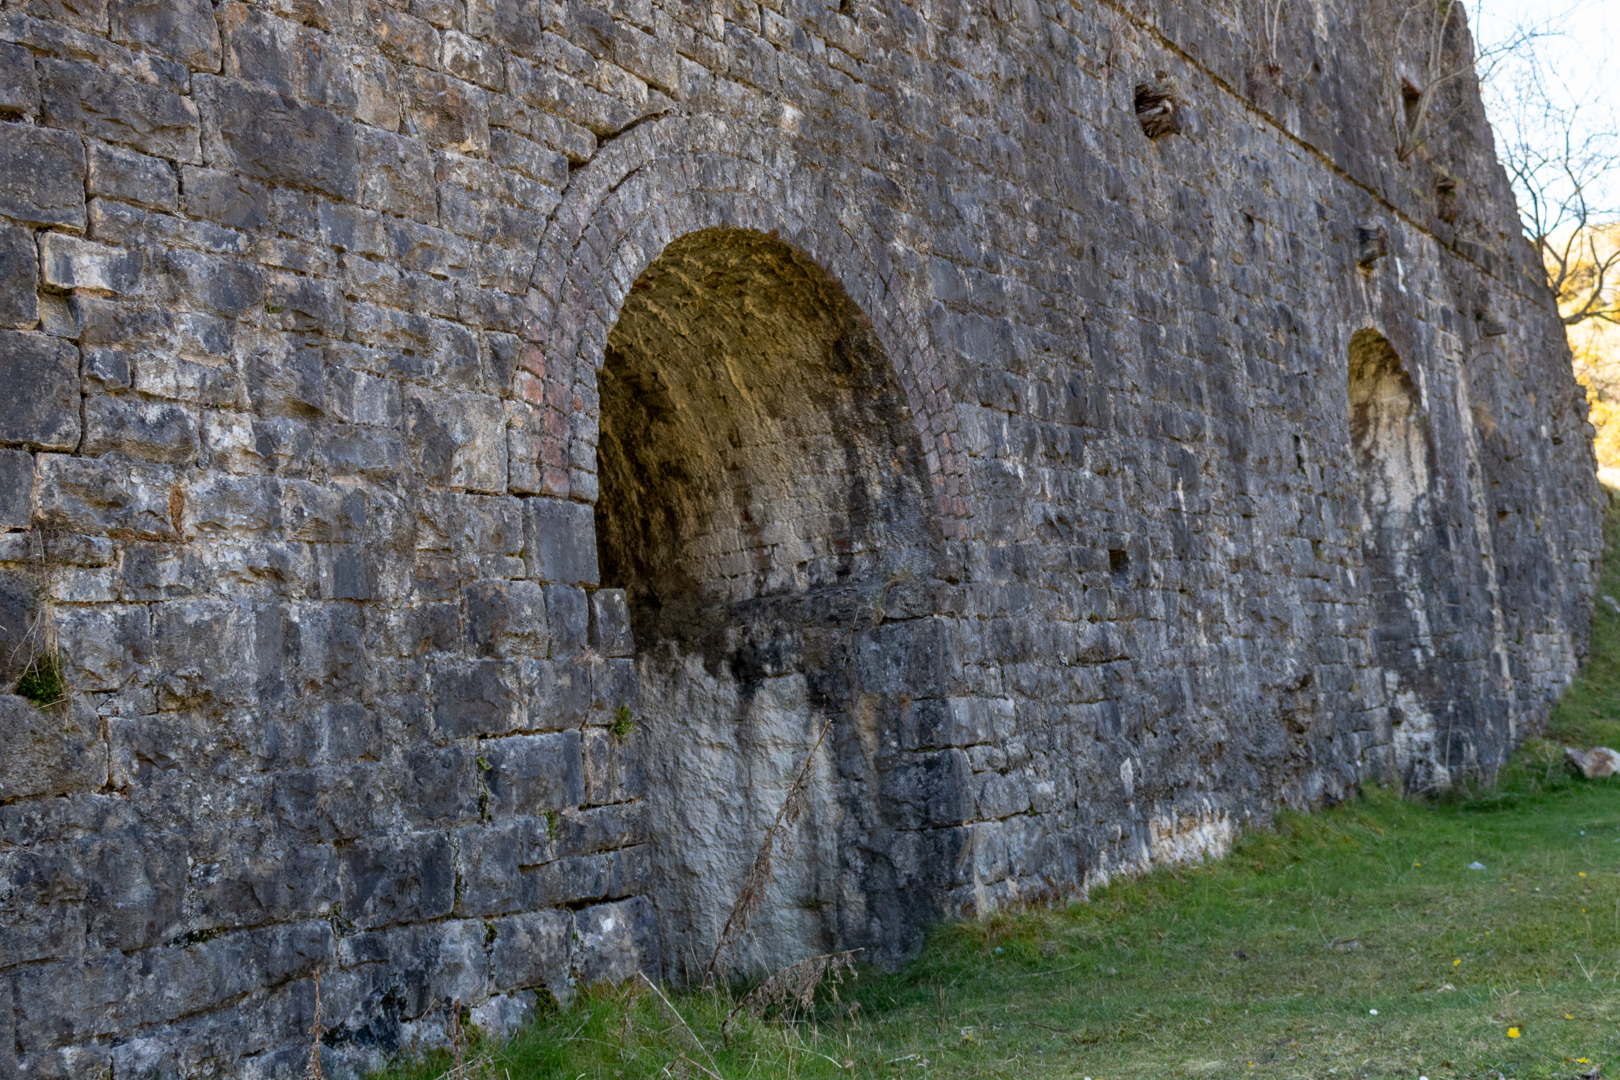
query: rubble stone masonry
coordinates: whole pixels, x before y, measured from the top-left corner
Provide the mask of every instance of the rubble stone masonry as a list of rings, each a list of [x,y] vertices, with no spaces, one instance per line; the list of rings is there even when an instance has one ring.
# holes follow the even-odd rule
[[[1243,0],[0,0],[0,951],[0,1077],[302,1076],[320,978],[327,1075],[354,1075],[403,1047],[442,1043],[456,1002],[495,1032],[599,979],[690,978],[705,966],[745,870],[802,769],[791,838],[752,927],[720,960],[741,975],[837,947],[896,964],[938,919],[1079,896],[1109,876],[1220,851],[1239,828],[1385,780],[1425,789],[1493,770],[1546,713],[1583,658],[1601,533],[1589,429],[1556,314],[1525,244],[1472,80],[1447,82],[1407,144],[1422,60],[1370,0],[1299,0],[1271,24]],[[1444,38],[1451,63],[1472,47],[1460,18]]]

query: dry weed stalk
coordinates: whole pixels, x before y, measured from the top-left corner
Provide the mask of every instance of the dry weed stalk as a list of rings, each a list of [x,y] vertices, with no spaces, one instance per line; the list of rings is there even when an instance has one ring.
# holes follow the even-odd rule
[[[437,1080],[470,1080],[475,1077],[488,1077],[492,1075],[493,1057],[489,1052],[480,1052],[469,1059],[466,1055],[467,1034],[461,1020],[462,1001],[457,999],[452,1003],[449,1021],[449,1030],[452,1046],[452,1068],[440,1076]]]
[[[311,1031],[313,1036],[313,1040],[304,1074],[305,1080],[324,1080],[321,1062],[321,1044],[322,1036],[320,982],[320,971],[318,967],[314,974],[315,1007]]]
[[[755,1019],[762,1019],[768,1010],[775,1007],[785,1012],[809,1011],[813,1006],[816,992],[824,985],[830,989],[834,1003],[838,1001],[837,986],[842,984],[846,972],[850,978],[858,977],[853,959],[859,949],[813,956],[783,968],[738,1001],[721,1024],[722,1038],[728,1041],[735,1020],[742,1012]]]
[[[784,858],[792,854],[792,842],[788,830],[798,819],[803,809],[803,796],[817,752],[832,724],[830,717],[821,729],[771,826],[764,835],[754,861],[745,877],[732,910],[722,929],[707,967],[703,986],[706,990],[712,985],[721,955],[742,934],[764,898],[766,889],[774,878],[773,852],[780,847]]]

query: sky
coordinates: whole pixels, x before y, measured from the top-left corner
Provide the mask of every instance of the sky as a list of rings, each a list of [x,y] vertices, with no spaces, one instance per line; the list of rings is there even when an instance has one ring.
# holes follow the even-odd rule
[[[1620,0],[1468,0],[1470,19],[1481,51],[1512,38],[1520,28],[1539,28],[1543,33],[1527,45],[1534,54],[1534,66],[1516,58],[1505,63],[1493,77],[1507,87],[1509,80],[1540,70],[1535,82],[1562,109],[1579,104],[1576,125],[1581,132],[1608,136],[1599,145],[1611,148],[1617,164],[1595,187],[1596,203],[1605,211],[1606,220],[1620,220],[1620,70],[1613,56],[1620,47]],[[1487,107],[1499,132],[1498,147],[1516,134],[1512,110],[1502,107],[1503,95],[1486,88]]]

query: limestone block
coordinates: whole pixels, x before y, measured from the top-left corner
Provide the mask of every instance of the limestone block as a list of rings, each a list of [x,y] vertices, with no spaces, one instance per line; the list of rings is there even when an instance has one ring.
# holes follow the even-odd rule
[[[548,498],[524,499],[525,544],[523,554],[532,578],[545,583],[595,585],[599,582],[593,509],[589,505]],[[583,633],[578,640],[583,643]]]
[[[591,668],[577,659],[569,660],[528,660],[523,663],[524,683],[527,702],[527,718],[523,726],[531,730],[553,730],[578,727],[583,723],[592,702],[593,692]]]
[[[289,921],[326,914],[338,899],[339,866],[334,848],[325,844],[290,845],[268,830],[240,834],[242,848],[229,852],[228,861],[196,860],[188,885],[190,903],[217,923],[236,921],[242,924]]]
[[[569,953],[573,934],[572,914],[565,910],[547,910],[493,920],[493,928],[495,932],[490,954],[491,986],[501,991],[545,987],[562,997],[566,991]]]
[[[132,291],[138,283],[141,269],[141,258],[138,253],[84,240],[61,233],[47,232],[39,237],[39,255],[44,283],[64,289],[80,289],[116,295]]]
[[[438,731],[451,738],[473,735],[499,735],[518,729],[524,724],[519,667],[507,661],[460,661],[447,659],[435,662],[431,670],[431,687],[434,723]]]
[[[532,50],[541,45],[543,20],[541,0],[470,0],[468,7],[468,30],[474,38],[499,43],[520,52]]]
[[[92,790],[106,784],[107,770],[106,750],[93,709],[71,706],[68,702],[43,709],[23,697],[0,693],[0,730],[7,753],[0,757],[0,800],[42,795],[62,795],[75,790]]]
[[[166,161],[105,143],[95,142],[90,145],[87,192],[93,196],[103,196],[157,209],[173,210],[178,204],[178,183],[172,167]]]
[[[464,590],[467,618],[466,639],[478,655],[499,657],[546,656],[549,644],[545,598],[542,587],[531,581],[490,580],[475,583]]]
[[[425,826],[444,821],[464,820],[478,814],[479,779],[475,774],[475,755],[459,744],[446,747],[417,746],[405,755],[405,772],[401,805],[416,824]]]
[[[437,832],[383,835],[340,850],[343,869],[343,911],[346,918],[365,928],[437,918],[450,915],[454,900],[455,876],[454,849],[446,835]]]
[[[603,657],[629,657],[635,654],[627,599],[623,589],[597,589],[590,593],[590,608],[588,638],[589,646]]]
[[[578,984],[588,986],[600,981],[621,982],[641,971],[656,982],[660,977],[655,915],[650,902],[642,896],[581,909],[574,914],[574,939],[569,962]]]
[[[182,528],[188,534],[198,533],[238,537],[268,531],[276,521],[281,494],[273,480],[256,477],[242,477],[216,474],[204,477],[186,486]]]
[[[40,512],[76,531],[99,535],[118,530],[147,535],[168,535],[171,531],[171,498],[176,480],[170,467],[116,458],[87,459],[47,453],[36,459],[36,494]]]
[[[342,115],[353,114],[359,99],[346,53],[329,34],[319,33],[300,23],[327,21],[331,19],[310,18],[311,6],[306,4],[296,11],[283,8],[275,15],[240,3],[222,4],[220,23],[226,37],[223,73],[253,86],[329,108]]]
[[[441,395],[419,390],[408,391],[406,406],[406,442],[423,476],[433,482],[474,492],[505,494],[506,488],[506,441],[504,409],[499,398],[483,395]]]
[[[0,230],[0,328],[32,329],[39,320],[38,298],[37,293],[39,280],[36,244],[31,230],[4,225]]]
[[[0,368],[5,371],[12,391],[0,397],[0,442],[23,443],[43,449],[72,450],[79,440],[79,360],[77,350],[61,340],[40,334],[0,330]]]
[[[221,53],[220,38],[209,0],[110,0],[111,34],[113,40],[158,52],[200,71],[218,71]]]
[[[472,84],[419,66],[408,66],[400,73],[407,121],[430,148],[452,150],[466,154],[484,154],[488,152],[490,141],[486,92]]]
[[[950,746],[966,747],[990,741],[997,736],[991,701],[976,698],[915,699],[901,710],[900,745],[905,750],[935,749]]]
[[[375,768],[346,765],[338,769],[331,766],[288,770],[275,775],[271,784],[268,808],[280,834],[299,841],[324,843],[352,841],[377,831],[378,824],[392,815],[393,803]]]
[[[92,397],[85,402],[85,422],[84,453],[96,455],[117,452],[142,460],[181,464],[196,460],[199,447],[199,433],[196,419],[191,410],[178,404],[125,395]]]
[[[32,54],[18,44],[0,42],[0,114],[19,115],[31,115],[38,110],[40,92]]]
[[[152,652],[149,613],[143,606],[102,605],[95,607],[62,607],[54,613],[53,620],[61,647],[70,685],[78,692],[115,690],[123,686],[140,665],[150,659]]]
[[[246,260],[213,256],[191,251],[175,250],[167,253],[165,261],[167,272],[179,300],[191,310],[214,313],[229,320],[263,308],[264,284],[259,268]]]
[[[357,133],[357,149],[360,177],[360,204],[369,208],[424,220],[435,220],[436,211],[432,163],[426,150],[418,140],[367,127],[361,127]]]
[[[529,830],[531,818],[517,821],[501,821],[462,828],[457,834],[459,859],[458,870],[460,885],[456,909],[457,915],[486,917],[518,910],[521,906],[520,883],[521,852],[525,845],[523,833]]]
[[[116,143],[121,143],[151,155],[181,162],[200,163],[198,109],[191,99],[131,77],[91,65],[42,58],[36,61],[40,75],[44,118],[51,125]]]
[[[14,848],[0,854],[0,922],[0,948],[11,963],[25,963],[81,954],[84,949],[84,904],[91,884],[84,879],[72,845],[49,844]]]
[[[570,731],[548,734],[522,735],[488,742],[482,752],[491,767],[487,778],[492,804],[502,814],[538,815],[580,805],[586,795],[582,743],[579,733]]]
[[[497,1040],[509,1039],[533,1021],[536,1010],[533,994],[507,995],[494,995],[483,1003],[469,1010],[469,1021],[482,1032]]]
[[[33,515],[33,493],[34,461],[32,455],[22,451],[0,449],[0,530],[26,528]]]
[[[580,660],[589,665],[592,687],[592,712],[588,721],[593,724],[611,726],[617,722],[617,714],[621,707],[630,707],[634,721],[638,694],[636,666],[633,658],[607,658],[587,655]]]
[[[263,227],[270,222],[270,203],[266,189],[252,180],[226,172],[186,165],[180,171],[184,210],[187,214],[233,228],[249,230]]]
[[[633,734],[626,738],[619,738],[601,727],[592,727],[583,732],[585,794],[582,802],[593,805],[621,803],[642,797],[647,783],[642,762],[642,739]]]
[[[196,96],[201,105],[204,133],[210,163],[226,165],[249,178],[310,190],[350,202],[359,192],[359,170],[353,123],[327,110],[297,103],[275,93],[249,88],[236,81],[199,75],[193,80]]]
[[[497,46],[479,41],[455,30],[447,30],[443,36],[440,65],[445,72],[460,79],[477,84],[489,90],[499,91],[505,88],[503,54]]]
[[[29,224],[63,226],[82,229],[86,226],[85,189],[86,170],[82,140],[70,133],[20,124],[0,123],[0,214]]]
[[[175,831],[154,831],[137,843],[127,830],[89,838],[75,854],[83,861],[82,873],[91,886],[86,928],[87,948],[133,950],[174,939],[179,933],[184,917],[184,899],[187,870],[187,841]]]
[[[973,817],[972,788],[968,758],[960,749],[951,749],[907,756],[882,778],[881,789],[885,811],[899,829],[935,828],[969,821]]]
[[[548,623],[553,657],[572,657],[586,647],[588,628],[588,607],[587,594],[583,588],[566,585],[545,585],[544,590]]]
[[[488,962],[482,945],[486,930],[482,922],[474,920],[453,920],[430,926],[395,926],[340,938],[338,955],[344,967],[361,969],[367,976],[366,996],[374,1000],[388,998],[397,1001],[401,1012],[407,1020],[444,1007],[453,1000],[468,1002],[481,1000],[488,992]],[[432,1031],[442,1030],[444,1018],[441,1011]]]

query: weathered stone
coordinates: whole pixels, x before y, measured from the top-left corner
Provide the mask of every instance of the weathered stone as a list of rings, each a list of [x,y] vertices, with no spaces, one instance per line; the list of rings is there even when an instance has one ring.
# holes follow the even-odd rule
[[[175,209],[178,199],[178,184],[172,167],[165,161],[103,143],[95,143],[90,147],[88,189],[90,195],[104,196],[135,203],[157,209]]]
[[[116,295],[134,290],[138,283],[141,269],[141,258],[138,253],[88,241],[61,233],[47,232],[40,236],[39,255],[43,281],[48,285],[63,289],[85,290]]]
[[[0,360],[13,389],[0,400],[0,442],[21,443],[43,449],[70,450],[76,446],[80,433],[79,410],[79,351],[56,338],[40,334],[0,331]]]
[[[200,154],[197,105],[189,98],[127,76],[79,63],[42,59],[38,62],[41,82],[44,118],[50,125],[126,145],[153,156],[196,164]]]
[[[39,703],[8,694],[0,694],[0,736],[7,751],[0,759],[0,799],[12,800],[37,795],[62,795],[75,791],[91,791],[105,784],[107,773],[106,745],[93,712],[87,708],[71,708],[66,701],[42,709]]]
[[[166,465],[149,465],[120,458],[84,459],[58,454],[43,454],[36,459],[36,498],[40,513],[74,531],[93,535],[124,531],[140,534],[165,535],[172,529],[171,498],[174,492],[174,473]]]
[[[634,650],[627,599],[622,589],[596,589],[590,593],[588,640],[590,647],[605,657],[628,657],[633,655]]]
[[[32,495],[34,464],[32,455],[25,452],[13,450],[0,450],[0,530],[25,528],[32,519],[33,505]]]
[[[359,190],[359,169],[352,123],[326,110],[297,103],[275,93],[248,88],[230,80],[199,76],[195,81],[202,110],[211,165],[228,167],[250,178],[307,189],[345,200],[354,200]]]
[[[0,115],[7,119],[34,114],[38,109],[40,92],[32,55],[23,47],[10,43],[0,43]]]
[[[518,670],[512,664],[494,661],[476,662],[447,661],[436,666],[433,673],[434,721],[439,731],[449,737],[504,734],[522,726],[521,695]]]
[[[638,897],[616,903],[584,908],[574,914],[574,944],[569,961],[578,984],[589,986],[600,981],[622,982],[642,971],[656,981],[659,977],[657,927],[650,903],[643,898]]]
[[[567,984],[568,958],[574,921],[568,911],[550,910],[495,920],[493,924],[494,938],[491,954],[491,982],[496,989],[504,990],[545,985],[560,996]]]
[[[218,71],[220,61],[220,40],[211,3],[207,0],[110,0],[111,38],[124,43],[153,50],[201,71]]]
[[[261,185],[239,176],[214,170],[184,166],[181,171],[184,207],[188,214],[239,229],[257,229],[270,223],[270,209],[267,192]]]
[[[491,766],[488,781],[492,798],[498,800],[503,811],[509,814],[535,815],[580,805],[585,799],[581,736],[574,731],[552,734],[516,736],[487,742],[484,755]]]
[[[121,453],[144,460],[181,464],[195,460],[199,449],[199,434],[195,415],[185,407],[169,402],[147,400],[134,396],[93,396],[85,402],[85,426],[83,451],[88,454]]]
[[[39,278],[36,245],[31,231],[19,227],[0,226],[0,328],[31,329],[39,322],[38,297],[37,293]]]
[[[357,139],[357,151],[361,185],[359,200],[365,207],[430,221],[436,210],[432,166],[426,150],[417,140],[370,128],[360,128]]]
[[[599,581],[592,509],[588,505],[552,499],[529,499],[524,502],[525,558],[531,578],[548,583],[596,585]]]
[[[20,124],[0,123],[0,214],[31,224],[64,226],[82,229],[86,223],[85,200],[85,166],[82,140],[69,133]]]
[[[1620,769],[1620,754],[1610,748],[1598,746],[1584,752],[1572,747],[1565,747],[1565,760],[1570,769],[1589,779],[1594,779],[1612,776]]]

